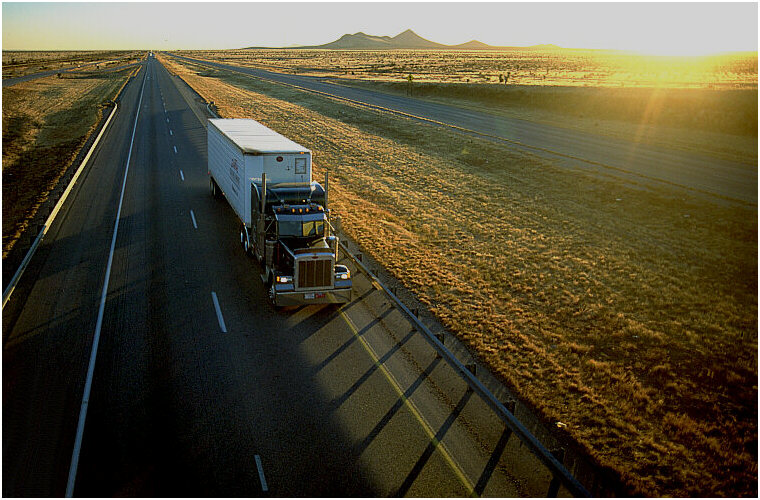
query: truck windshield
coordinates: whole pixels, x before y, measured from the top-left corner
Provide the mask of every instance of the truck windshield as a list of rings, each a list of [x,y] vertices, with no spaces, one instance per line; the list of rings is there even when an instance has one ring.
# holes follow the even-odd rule
[[[317,220],[315,221],[279,221],[279,232],[280,236],[310,237],[311,236],[322,236],[324,232],[324,220]]]

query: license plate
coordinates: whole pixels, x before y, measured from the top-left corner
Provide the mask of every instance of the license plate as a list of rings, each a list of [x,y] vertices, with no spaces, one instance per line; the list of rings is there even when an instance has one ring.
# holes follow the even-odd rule
[[[304,297],[305,300],[325,298],[325,293],[306,293],[305,292]]]

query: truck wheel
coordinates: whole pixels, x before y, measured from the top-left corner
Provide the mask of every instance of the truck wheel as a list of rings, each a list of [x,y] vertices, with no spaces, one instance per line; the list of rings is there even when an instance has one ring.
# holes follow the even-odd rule
[[[240,233],[240,239],[241,245],[243,249],[247,256],[251,257],[251,248],[249,245],[245,232],[243,228],[241,228]]]
[[[269,287],[268,293],[268,297],[270,302],[275,309],[276,310],[280,309],[279,308],[276,304],[276,297],[275,286],[273,282]]]
[[[217,198],[219,197],[218,190],[217,186],[213,178],[210,178],[210,188],[211,194],[213,198]]]
[[[268,298],[270,303],[276,311],[280,311],[281,307],[276,305],[276,296],[274,274],[270,273],[267,280],[267,292]]]

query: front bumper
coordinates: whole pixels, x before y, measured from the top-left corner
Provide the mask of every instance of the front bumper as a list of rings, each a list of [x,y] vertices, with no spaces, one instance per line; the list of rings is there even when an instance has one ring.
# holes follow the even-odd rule
[[[320,290],[304,292],[305,291],[276,291],[274,300],[275,306],[292,306],[314,304],[336,304],[346,303],[351,300],[351,288],[345,288],[326,290]]]

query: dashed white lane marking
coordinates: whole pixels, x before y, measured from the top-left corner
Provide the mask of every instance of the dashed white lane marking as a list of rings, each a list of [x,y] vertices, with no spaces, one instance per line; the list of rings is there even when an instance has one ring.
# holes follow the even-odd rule
[[[223,333],[227,333],[226,326],[222,314],[219,303],[216,293],[212,291],[211,293],[219,324],[220,328]]]
[[[171,129],[169,131],[171,136],[172,135],[173,137],[173,133]]]
[[[258,472],[262,487],[262,492],[267,492],[268,490],[268,486],[266,482],[260,457],[259,455],[255,455],[256,467],[257,465]]]
[[[185,180],[184,175],[182,170],[181,169],[179,170],[181,177],[182,181],[184,181]]]
[[[175,155],[177,153],[177,149],[175,145],[174,147],[174,149]]]
[[[197,225],[195,215],[194,217],[194,213],[191,209],[190,212],[190,213],[193,225],[195,229],[197,229]]]

